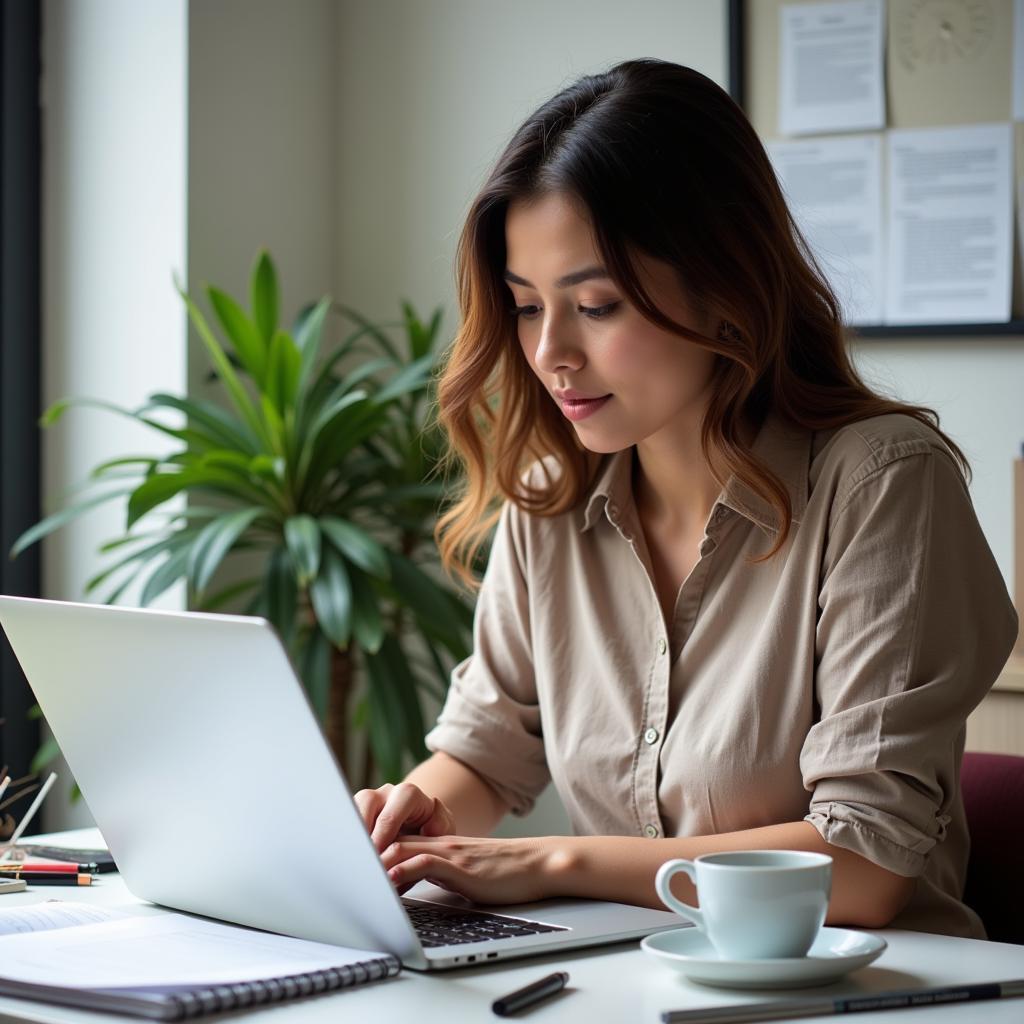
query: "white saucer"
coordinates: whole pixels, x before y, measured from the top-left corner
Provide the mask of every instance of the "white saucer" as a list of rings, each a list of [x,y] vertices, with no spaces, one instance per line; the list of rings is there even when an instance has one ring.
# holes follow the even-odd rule
[[[682,973],[688,980],[711,986],[746,989],[783,989],[827,985],[874,961],[887,947],[885,940],[871,933],[835,928],[823,927],[807,955],[801,958],[745,960],[722,960],[704,934],[692,926],[649,935],[641,941],[641,949],[664,964]]]

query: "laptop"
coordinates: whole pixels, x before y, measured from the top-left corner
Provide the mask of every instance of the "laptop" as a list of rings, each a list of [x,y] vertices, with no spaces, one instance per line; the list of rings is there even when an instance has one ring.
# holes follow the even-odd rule
[[[0,596],[0,622],[127,886],[135,896],[163,906],[237,924],[338,945],[393,953],[408,967],[427,971],[629,940],[685,924],[675,913],[603,901],[554,899],[513,906],[476,905],[429,882],[420,882],[400,898],[385,872],[304,691],[271,624],[257,617],[127,608]]]

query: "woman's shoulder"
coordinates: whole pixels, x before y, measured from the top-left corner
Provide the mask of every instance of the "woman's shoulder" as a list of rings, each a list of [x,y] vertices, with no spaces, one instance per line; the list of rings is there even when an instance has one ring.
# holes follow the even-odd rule
[[[829,430],[815,432],[812,446],[809,484],[812,490],[823,486],[840,498],[870,476],[878,474],[908,458],[938,458],[948,460],[959,471],[959,466],[952,451],[934,427],[906,413],[887,413],[854,421]]]

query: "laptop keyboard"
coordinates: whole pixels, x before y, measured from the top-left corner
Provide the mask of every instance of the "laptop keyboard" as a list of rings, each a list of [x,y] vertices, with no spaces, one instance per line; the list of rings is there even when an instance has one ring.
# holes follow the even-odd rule
[[[449,908],[435,904],[427,904],[410,899],[403,899],[402,903],[423,946],[429,948],[455,944],[475,943],[528,935],[568,931],[566,927],[544,924],[535,921],[477,911]]]

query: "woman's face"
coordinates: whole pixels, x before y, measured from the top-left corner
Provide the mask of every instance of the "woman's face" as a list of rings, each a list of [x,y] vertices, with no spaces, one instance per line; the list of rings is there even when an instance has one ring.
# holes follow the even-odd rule
[[[668,439],[682,430],[691,433],[703,414],[715,354],[646,320],[611,280],[600,272],[578,281],[579,272],[601,265],[589,220],[564,194],[550,194],[532,203],[512,202],[506,215],[507,282],[519,312],[517,323],[519,341],[529,365],[574,427],[583,446],[594,452],[614,452],[662,434]],[[641,281],[657,307],[678,322],[708,335],[710,324],[693,314],[672,265],[644,256],[638,266]]]

